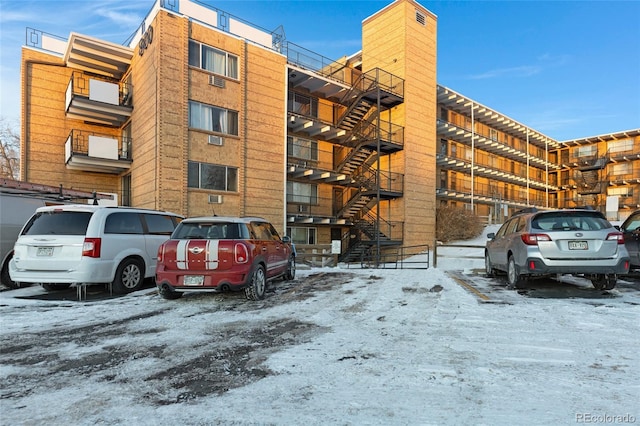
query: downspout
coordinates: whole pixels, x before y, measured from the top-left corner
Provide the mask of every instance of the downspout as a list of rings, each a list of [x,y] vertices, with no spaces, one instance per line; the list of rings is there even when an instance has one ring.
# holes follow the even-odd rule
[[[242,92],[243,116],[242,120],[243,124],[242,151],[241,156],[243,163],[243,186],[242,184],[243,191],[240,216],[245,216],[247,208],[247,184],[248,180],[247,175],[248,170],[247,166],[248,136],[247,138],[248,128],[247,120],[248,116],[248,104],[247,100],[248,92],[248,78],[247,80],[248,72],[248,51],[247,42],[245,39],[243,46],[244,65],[242,72],[243,89]]]

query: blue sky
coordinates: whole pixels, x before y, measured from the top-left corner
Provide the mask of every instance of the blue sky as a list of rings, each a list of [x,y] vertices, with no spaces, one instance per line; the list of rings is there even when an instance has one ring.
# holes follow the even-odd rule
[[[564,140],[616,132],[640,127],[640,1],[421,1],[422,5],[438,16],[438,83],[502,113],[557,140]],[[19,0],[0,0],[0,117],[19,118],[20,51],[25,42],[25,29],[29,27],[66,38],[71,31],[115,42],[122,43],[133,33],[153,4],[152,0],[35,1]],[[392,1],[282,1],[206,0],[204,2],[268,30],[283,26],[287,40],[332,59],[358,51],[361,46],[361,21]]]

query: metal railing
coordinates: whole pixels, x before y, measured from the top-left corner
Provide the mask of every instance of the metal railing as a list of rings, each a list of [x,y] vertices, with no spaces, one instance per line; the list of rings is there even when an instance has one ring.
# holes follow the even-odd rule
[[[125,137],[120,137],[112,135],[107,135],[83,130],[73,129],[70,133],[67,140],[71,140],[71,155],[80,155],[89,156],[89,136],[95,136],[117,140],[118,146],[118,160],[131,160],[131,145],[132,141],[131,138]]]
[[[94,75],[88,75],[78,71],[74,71],[70,78],[69,85],[71,88],[71,94],[88,98],[90,97],[90,81],[93,80],[100,81],[118,86],[118,105],[123,106],[132,106],[132,85],[128,83],[118,81],[118,80],[106,78],[100,78]]]

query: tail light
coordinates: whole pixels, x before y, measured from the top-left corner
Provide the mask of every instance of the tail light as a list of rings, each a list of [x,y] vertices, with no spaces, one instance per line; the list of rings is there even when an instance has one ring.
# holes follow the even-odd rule
[[[87,257],[95,258],[99,258],[101,253],[101,238],[86,238],[84,239],[82,256]]]
[[[161,262],[163,261],[164,253],[164,244],[161,244],[159,247],[157,255],[157,262]]]
[[[524,233],[520,235],[522,240],[526,245],[537,245],[539,241],[551,241],[551,238],[546,234],[532,234]]]
[[[607,241],[617,240],[617,243],[620,244],[624,244],[624,238],[622,233],[615,232],[613,233],[609,233],[606,238]]]
[[[234,249],[234,259],[235,263],[240,264],[244,264],[248,262],[249,260],[249,253],[248,249],[246,245],[241,243],[236,243]]]

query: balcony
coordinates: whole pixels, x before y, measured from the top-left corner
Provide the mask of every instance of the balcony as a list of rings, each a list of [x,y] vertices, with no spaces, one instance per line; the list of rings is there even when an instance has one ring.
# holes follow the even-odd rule
[[[80,34],[72,33],[69,39],[62,38],[33,28],[27,28],[25,45],[63,56],[68,67],[82,70],[120,80],[130,65],[134,50],[131,48]]]
[[[131,140],[127,138],[120,138],[109,135],[103,135],[75,129],[70,132],[65,144],[65,162],[68,169],[105,173],[118,174],[131,168]]]
[[[507,166],[501,167],[502,163],[498,161],[497,164],[486,164],[490,162],[476,161],[473,164],[473,171],[475,176],[479,176],[499,181],[515,184],[524,187],[528,186],[535,189],[556,191],[560,189],[551,182],[549,184],[532,176],[527,176],[525,170],[521,173],[507,171]],[[436,159],[436,163],[440,168],[470,175],[472,168],[472,163],[470,158],[465,158],[455,155],[449,156],[442,154],[437,154]],[[478,155],[477,159],[488,158],[488,156]]]
[[[73,72],[66,91],[65,97],[66,117],[70,118],[115,127],[121,127],[130,117],[133,109],[132,104],[131,87],[127,84],[105,79],[99,79],[94,76],[90,76],[80,72]]]
[[[530,166],[536,167],[540,169],[559,170],[560,166],[533,155],[528,155],[527,152],[517,149],[495,139],[483,136],[479,134],[475,133],[473,137],[475,148],[495,155],[526,164],[528,157]],[[472,131],[454,124],[445,120],[437,119],[437,130],[438,136],[462,143],[471,148],[472,142]]]

